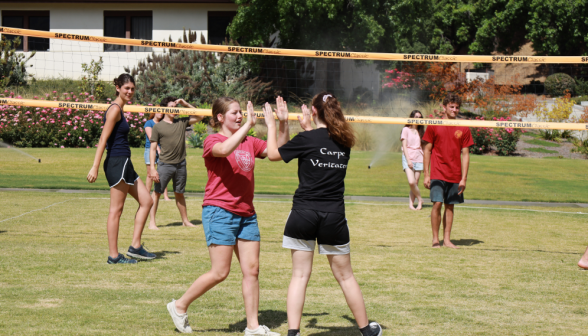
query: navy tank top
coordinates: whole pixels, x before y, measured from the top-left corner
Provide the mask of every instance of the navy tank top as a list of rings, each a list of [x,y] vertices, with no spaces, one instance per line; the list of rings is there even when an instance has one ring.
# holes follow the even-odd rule
[[[120,157],[118,156],[130,157],[131,155],[130,147],[128,141],[128,135],[130,128],[126,119],[123,114],[123,110],[117,103],[112,103],[107,110],[104,115],[103,119],[103,123],[105,123],[107,114],[109,109],[114,105],[119,106],[121,118],[115,125],[107,141],[107,157]]]

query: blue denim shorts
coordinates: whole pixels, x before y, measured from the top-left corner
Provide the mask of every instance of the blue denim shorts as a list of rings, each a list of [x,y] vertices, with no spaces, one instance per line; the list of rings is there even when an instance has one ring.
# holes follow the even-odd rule
[[[204,206],[202,213],[202,222],[206,240],[208,247],[212,244],[219,245],[236,245],[236,240],[239,239],[251,241],[260,241],[260,233],[257,220],[257,214],[249,217],[243,217],[232,213],[222,208],[214,206]]]
[[[145,148],[144,157],[145,163],[146,165],[150,165],[150,148]],[[156,164],[158,164],[159,158],[159,153],[156,152]]]
[[[413,162],[413,171],[423,171],[423,162]],[[407,169],[409,169],[406,159],[405,155],[403,153],[402,155],[402,163],[403,171]]]

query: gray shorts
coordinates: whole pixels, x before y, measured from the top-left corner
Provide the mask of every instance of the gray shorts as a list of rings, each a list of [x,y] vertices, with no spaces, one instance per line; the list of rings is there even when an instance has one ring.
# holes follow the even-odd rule
[[[160,161],[157,168],[157,171],[159,175],[160,181],[159,183],[155,183],[154,191],[157,193],[162,194],[167,187],[167,186],[171,179],[173,182],[173,192],[183,194],[185,190],[187,175],[186,161],[185,160],[177,164],[170,164],[164,163]]]
[[[431,202],[442,202],[446,204],[459,204],[464,203],[464,194],[458,195],[459,189],[459,183],[454,183],[448,182],[441,180],[431,180],[430,196]]]

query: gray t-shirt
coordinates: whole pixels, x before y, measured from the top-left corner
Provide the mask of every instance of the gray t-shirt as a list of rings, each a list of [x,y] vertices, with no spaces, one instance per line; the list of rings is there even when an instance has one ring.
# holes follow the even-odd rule
[[[186,156],[186,152],[185,133],[186,129],[189,125],[189,117],[183,118],[176,118],[172,124],[162,120],[153,127],[151,138],[151,142],[157,142],[161,147],[161,152],[159,158],[160,161],[167,164],[176,164],[182,162]]]

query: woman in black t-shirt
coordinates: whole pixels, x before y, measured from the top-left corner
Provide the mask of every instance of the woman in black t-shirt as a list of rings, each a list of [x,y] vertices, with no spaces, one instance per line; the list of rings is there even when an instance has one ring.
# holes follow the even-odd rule
[[[312,99],[311,111],[303,104],[303,118],[298,117],[301,127],[306,131],[300,133],[282,147],[278,148],[276,138],[276,127],[270,105],[266,103],[264,109],[265,121],[268,128],[267,141],[268,158],[272,161],[283,160],[287,163],[293,159],[298,158],[298,168],[299,186],[294,195],[293,206],[286,223],[283,240],[283,247],[291,249],[293,268],[292,277],[288,291],[287,308],[289,330],[288,336],[300,336],[300,326],[306,289],[311,273],[315,246],[317,240],[320,254],[327,255],[333,274],[343,290],[346,300],[359,326],[363,336],[383,335],[379,324],[375,322],[369,323],[361,290],[353,274],[350,258],[349,232],[345,215],[344,192],[344,180],[350,156],[350,149],[356,141],[351,126],[346,122],[337,99],[327,92],[321,92]],[[287,115],[287,104],[278,96],[276,114]],[[310,121],[311,117],[317,127],[313,129]]]

